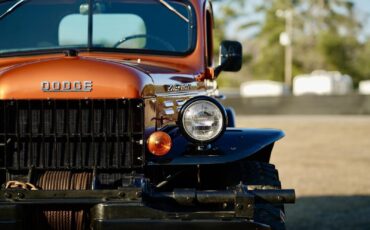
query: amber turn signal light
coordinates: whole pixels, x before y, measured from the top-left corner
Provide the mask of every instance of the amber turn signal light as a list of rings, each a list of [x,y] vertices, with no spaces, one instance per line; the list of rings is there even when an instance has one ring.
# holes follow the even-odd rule
[[[170,136],[167,133],[160,131],[151,134],[147,142],[147,146],[149,151],[154,155],[157,156],[163,156],[167,154],[171,149],[172,145],[172,140]]]

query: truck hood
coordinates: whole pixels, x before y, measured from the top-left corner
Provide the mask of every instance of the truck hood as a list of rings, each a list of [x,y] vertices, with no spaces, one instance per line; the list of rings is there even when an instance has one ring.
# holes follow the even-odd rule
[[[120,63],[88,57],[58,57],[28,62],[9,66],[0,70],[0,99],[78,99],[87,98],[85,99],[102,98],[106,99],[113,98],[137,98],[154,95],[154,85],[149,73],[133,66],[124,63]]]

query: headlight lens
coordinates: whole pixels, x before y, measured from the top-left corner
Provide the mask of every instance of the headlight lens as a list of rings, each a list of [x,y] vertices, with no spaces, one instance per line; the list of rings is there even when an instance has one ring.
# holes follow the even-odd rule
[[[226,118],[225,111],[221,105],[218,102],[211,98],[205,97],[201,97],[199,98],[195,98],[185,104],[180,114],[180,120],[183,132],[187,137],[196,142],[209,142],[214,140],[218,137],[224,132],[226,125]]]

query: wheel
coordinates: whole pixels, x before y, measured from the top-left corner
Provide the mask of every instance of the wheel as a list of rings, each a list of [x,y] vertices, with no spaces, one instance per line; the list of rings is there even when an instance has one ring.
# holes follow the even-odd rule
[[[250,161],[251,162],[245,161],[240,163],[242,175],[241,181],[248,186],[249,189],[281,189],[281,183],[279,179],[278,171],[276,170],[275,166],[267,163]],[[254,216],[254,221],[269,225],[274,230],[285,230],[285,214],[284,205],[276,205],[269,203],[257,203],[255,207]]]
[[[151,40],[170,51],[176,51],[176,50],[172,44],[156,36],[151,35],[147,34],[138,34],[130,36],[124,38],[116,43],[113,47],[117,48],[124,43],[130,40],[144,38]]]

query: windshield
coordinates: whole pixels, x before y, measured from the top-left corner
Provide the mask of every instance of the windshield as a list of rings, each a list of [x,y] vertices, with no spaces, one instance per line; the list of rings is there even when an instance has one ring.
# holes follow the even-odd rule
[[[98,1],[78,0],[28,0],[19,5],[19,0],[0,1],[0,15],[4,15],[0,20],[0,55],[8,54],[16,52],[27,52],[74,49],[81,50],[100,50],[133,53],[176,54],[185,54],[192,51],[195,44],[196,34],[194,12],[188,1],[135,0],[102,0]]]

